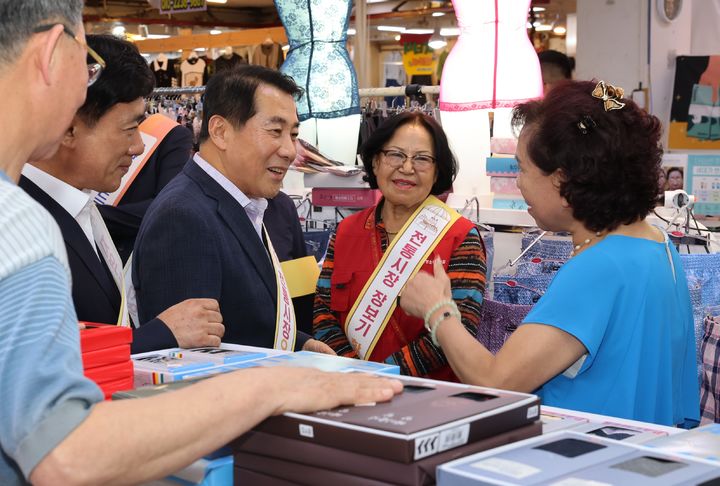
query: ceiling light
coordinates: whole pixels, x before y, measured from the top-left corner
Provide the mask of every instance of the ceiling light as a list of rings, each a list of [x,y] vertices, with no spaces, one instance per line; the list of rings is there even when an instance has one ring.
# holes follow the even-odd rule
[[[171,35],[161,34],[149,34],[147,37],[147,39],[163,39],[171,37],[169,36]]]
[[[434,17],[441,17],[446,15],[446,13],[444,12],[433,12],[432,15]]]
[[[388,0],[366,0],[366,3],[369,4],[377,3],[381,3]]]
[[[205,48],[194,48],[196,49],[192,49],[196,52],[201,52],[205,51]]]
[[[396,32],[405,32],[405,28],[404,27],[394,26],[378,25],[380,26],[377,26],[377,30],[381,31]]]
[[[223,33],[223,31],[218,29],[213,29],[208,32],[212,35],[218,35]]]
[[[116,25],[112,27],[111,32],[113,36],[120,37],[124,37],[126,30],[124,26],[122,25]]]
[[[349,28],[347,31],[347,35],[356,35],[356,29],[354,28]]]
[[[564,27],[562,26],[558,26],[553,29],[553,33],[557,35],[565,35],[567,31],[568,30]]]
[[[542,12],[546,10],[545,7],[532,7],[532,11],[535,12]],[[207,1],[212,1],[210,0],[209,0]]]
[[[444,48],[447,44],[447,43],[442,37],[438,36],[434,36],[428,41],[428,46],[433,49],[436,50]]]
[[[458,36],[460,33],[460,29],[456,27],[450,27],[446,28],[441,28],[440,31],[440,36],[446,37],[451,36]]]
[[[538,32],[550,31],[553,29],[551,24],[541,24],[537,26],[535,30]]]
[[[207,0],[207,3],[213,3],[222,4],[226,4],[227,2],[227,0]]]
[[[397,34],[399,35],[395,35],[394,39],[396,40],[394,41],[400,41],[401,39],[401,35]]]
[[[427,29],[417,28],[415,29],[408,29],[404,30],[404,33],[409,34],[432,34],[434,33],[434,29]]]

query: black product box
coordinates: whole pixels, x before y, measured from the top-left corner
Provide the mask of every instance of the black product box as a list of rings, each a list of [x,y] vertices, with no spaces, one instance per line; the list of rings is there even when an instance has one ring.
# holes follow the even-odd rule
[[[374,483],[414,486],[422,486],[435,484],[435,472],[438,465],[455,459],[538,435],[542,432],[542,424],[538,421],[532,424],[419,460],[409,464],[363,455],[334,448],[258,432],[249,433],[232,443],[236,467],[302,484],[317,486],[338,484],[336,474],[342,474],[356,481],[360,479],[365,480],[363,484]],[[356,483],[344,481],[344,486]]]
[[[306,414],[289,413],[269,418],[255,427],[254,431],[265,433],[399,462],[409,463],[533,423],[539,418],[539,398],[534,395],[418,378],[402,377],[406,389],[390,401],[366,406],[340,407],[332,410]]]

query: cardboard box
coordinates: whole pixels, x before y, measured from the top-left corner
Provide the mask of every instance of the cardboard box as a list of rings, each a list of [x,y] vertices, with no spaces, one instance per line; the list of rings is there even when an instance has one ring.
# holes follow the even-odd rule
[[[406,389],[390,401],[366,406],[344,407],[308,414],[287,413],[281,416],[271,417],[256,426],[253,430],[401,462],[409,463],[535,422],[539,416],[539,398],[533,395],[410,377],[402,377]]]
[[[380,481],[407,486],[435,484],[435,468],[440,464],[481,451],[541,434],[541,422],[535,423],[407,464],[341,450],[336,448],[255,432],[248,433],[232,443],[233,450],[240,454],[235,461],[236,466],[272,475],[277,473],[281,468],[273,466],[267,469],[260,466],[261,462],[258,458],[269,458],[275,461],[265,461],[268,465],[282,462],[282,470],[286,472],[282,477],[287,479],[300,478],[307,484],[321,484],[316,481],[323,471],[331,471],[369,480]],[[313,468],[312,474],[308,476],[301,475],[297,464]]]
[[[660,453],[642,446],[570,431],[560,431],[477,454],[441,465],[437,472],[438,486],[492,485],[526,485],[547,484],[562,485],[597,484],[630,484],[634,486],[694,484],[694,480],[718,474],[718,469],[709,464]]]

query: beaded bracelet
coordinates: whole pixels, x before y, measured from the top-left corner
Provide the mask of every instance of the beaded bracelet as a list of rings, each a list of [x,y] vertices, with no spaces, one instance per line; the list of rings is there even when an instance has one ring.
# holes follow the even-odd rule
[[[430,332],[431,328],[429,320],[434,312],[446,305],[451,306],[455,306],[455,309],[457,309],[454,301],[452,299],[443,301],[437,303],[429,310],[425,313],[424,318],[424,325],[428,332]]]
[[[437,339],[437,331],[441,323],[452,316],[456,317],[460,321],[462,316],[453,301],[453,310],[446,311],[440,316],[438,318],[435,323],[431,328],[430,335],[433,344],[439,348],[441,346]]]

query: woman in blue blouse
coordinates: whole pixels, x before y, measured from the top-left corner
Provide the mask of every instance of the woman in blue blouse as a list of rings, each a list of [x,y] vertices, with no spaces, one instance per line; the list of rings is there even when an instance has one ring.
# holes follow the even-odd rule
[[[476,341],[467,339],[467,332],[452,314],[447,277],[437,265],[433,276],[422,272],[406,287],[401,304],[412,315],[423,316],[460,380],[481,385],[538,393],[548,405],[670,425],[699,420],[699,397],[692,313],[687,284],[677,252],[662,231],[644,220],[655,204],[662,151],[659,142],[662,128],[659,120],[623,97],[622,90],[602,82],[567,82],[556,87],[545,98],[517,106],[513,115],[514,126],[522,127],[516,152],[520,170],[518,185],[538,225],[545,230],[571,232],[575,255],[560,269],[547,291],[495,357]]]

